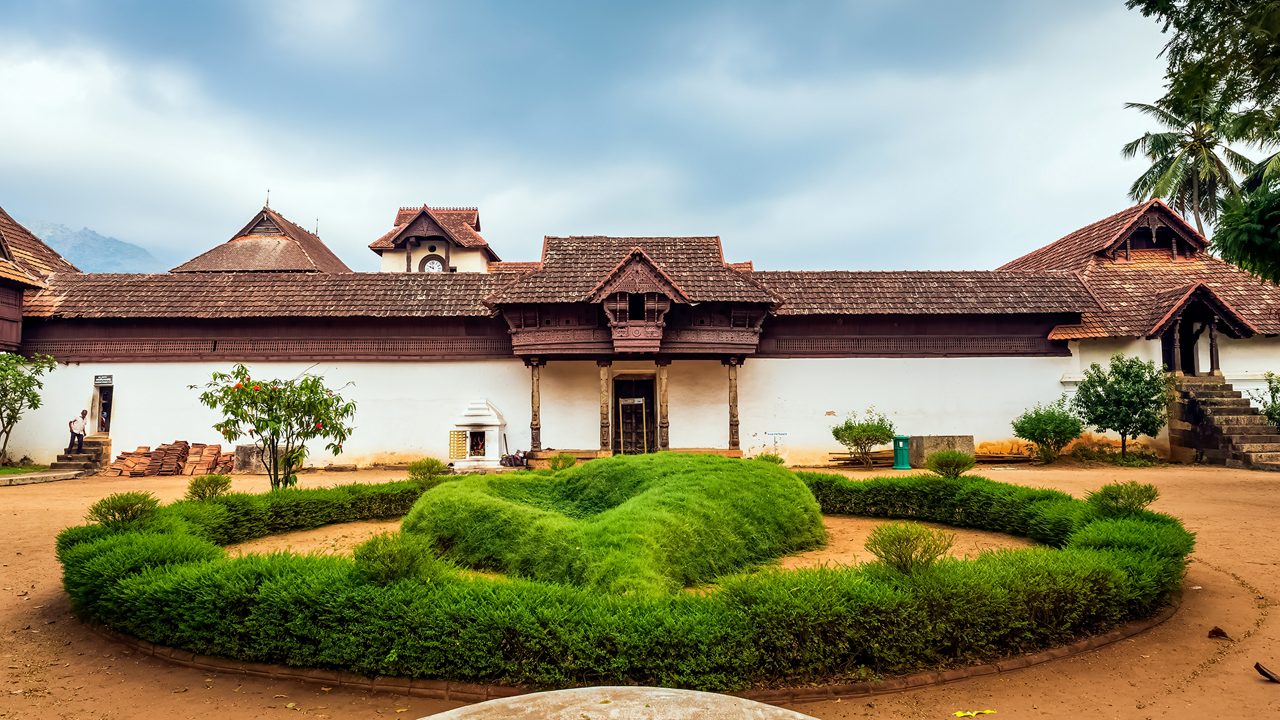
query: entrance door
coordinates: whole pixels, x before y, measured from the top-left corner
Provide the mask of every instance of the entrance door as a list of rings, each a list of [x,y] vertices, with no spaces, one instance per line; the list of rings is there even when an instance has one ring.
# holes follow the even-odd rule
[[[1194,318],[1188,315],[1183,317],[1180,321],[1180,366],[1184,375],[1193,376],[1198,374],[1198,360],[1197,343],[1200,337],[1205,331],[1206,325],[1197,323]],[[1162,344],[1162,358],[1166,371],[1173,371],[1175,365],[1174,360],[1173,327],[1171,326],[1161,338]]]
[[[98,408],[99,414],[97,426],[98,433],[109,433],[112,413],[113,390],[113,386],[100,386],[98,389]]]
[[[657,427],[654,398],[655,378],[624,378],[614,380],[615,414],[615,431],[613,439],[613,452],[621,454],[633,454],[653,452],[657,445],[656,431]]]

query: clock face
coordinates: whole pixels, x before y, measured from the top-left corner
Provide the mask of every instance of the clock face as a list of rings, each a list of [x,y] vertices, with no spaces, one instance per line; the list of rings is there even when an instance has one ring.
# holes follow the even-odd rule
[[[431,259],[426,262],[423,267],[424,272],[437,273],[443,272],[444,268],[442,262],[436,259]]]

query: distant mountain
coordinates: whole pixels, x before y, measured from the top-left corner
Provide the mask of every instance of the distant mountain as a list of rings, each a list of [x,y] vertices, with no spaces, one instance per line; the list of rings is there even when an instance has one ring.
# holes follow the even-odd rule
[[[35,234],[82,271],[106,273],[117,272],[163,272],[168,269],[165,263],[155,257],[143,247],[101,234],[89,228],[74,230],[64,225],[49,223],[37,223],[27,227]]]

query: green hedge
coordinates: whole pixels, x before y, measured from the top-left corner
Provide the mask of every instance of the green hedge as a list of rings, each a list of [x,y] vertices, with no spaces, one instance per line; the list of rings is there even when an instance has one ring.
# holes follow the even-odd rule
[[[133,527],[111,532],[95,526],[68,529],[58,539],[66,589],[81,616],[155,643],[245,660],[348,669],[367,674],[552,686],[609,683],[640,683],[724,691],[765,684],[833,681],[982,661],[1059,644],[1155,612],[1178,587],[1194,540],[1175,519],[1147,512],[1121,520],[1096,520],[1085,503],[1056,492],[1023,488],[976,478],[898,477],[857,482],[833,475],[804,474],[824,512],[923,519],[1027,535],[1053,546],[991,553],[969,561],[948,560],[908,577],[881,566],[761,572],[721,578],[718,591],[605,593],[566,585],[517,579],[496,580],[448,569],[403,579],[373,578],[351,558],[277,554],[229,559],[216,544],[326,523],[402,514],[421,490],[409,483],[221,497],[206,503],[175,503]]]

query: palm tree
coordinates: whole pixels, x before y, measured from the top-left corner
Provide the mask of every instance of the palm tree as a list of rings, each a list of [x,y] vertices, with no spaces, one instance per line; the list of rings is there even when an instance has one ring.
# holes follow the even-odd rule
[[[1153,163],[1130,187],[1130,198],[1141,201],[1156,197],[1162,198],[1181,214],[1192,213],[1199,234],[1204,235],[1204,220],[1213,223],[1217,218],[1220,198],[1227,194],[1239,194],[1239,186],[1232,172],[1247,174],[1254,169],[1255,163],[1229,147],[1227,143],[1240,139],[1232,132],[1234,116],[1229,106],[1221,100],[1206,100],[1182,111],[1165,102],[1156,104],[1126,103],[1126,107],[1135,109],[1155,119],[1168,129],[1161,132],[1147,133],[1122,147],[1123,157],[1130,158],[1140,153]]]

